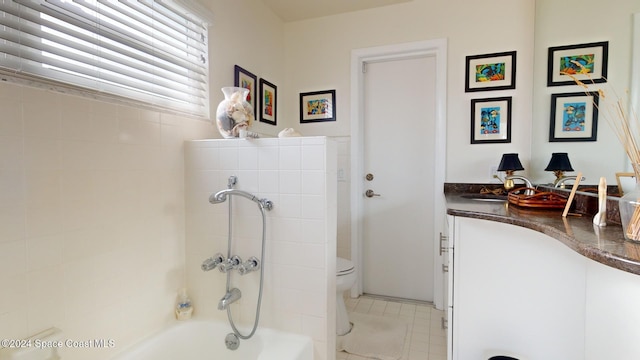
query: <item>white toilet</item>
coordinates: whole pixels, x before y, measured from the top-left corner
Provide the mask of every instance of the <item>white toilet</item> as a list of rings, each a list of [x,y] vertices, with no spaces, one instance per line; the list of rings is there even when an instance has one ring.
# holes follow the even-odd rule
[[[351,288],[355,284],[356,278],[355,267],[352,261],[337,256],[337,261],[336,265],[337,273],[336,285],[337,299],[336,303],[337,315],[336,329],[337,335],[345,335],[351,331],[351,324],[349,320],[347,311],[343,296],[343,293]]]

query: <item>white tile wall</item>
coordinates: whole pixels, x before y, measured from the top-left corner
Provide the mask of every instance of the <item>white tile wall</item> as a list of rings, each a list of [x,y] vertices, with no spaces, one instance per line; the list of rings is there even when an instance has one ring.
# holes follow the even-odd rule
[[[214,239],[192,247],[197,259],[226,247],[226,206],[212,207],[207,201],[210,189],[223,189],[231,172],[241,178],[240,188],[274,198],[277,207],[269,216],[269,238],[274,240],[266,258],[273,258],[272,272],[265,286],[267,296],[262,315],[265,325],[307,334],[315,338],[318,359],[331,358],[334,341],[333,296],[325,297],[335,285],[335,278],[328,275],[335,266],[335,233],[336,211],[345,215],[347,196],[340,197],[340,211],[335,200],[326,201],[326,195],[340,191],[347,182],[326,181],[336,178],[336,166],[348,171],[348,140],[337,138],[337,146],[325,138],[259,139],[259,147],[236,141],[201,142],[200,150],[185,160],[192,169],[198,169],[201,177],[189,179],[192,189],[209,189],[198,194],[185,193],[183,140],[217,137],[214,126],[206,122],[9,84],[0,83],[0,239],[0,282],[4,285],[0,301],[0,338],[22,338],[52,326],[62,328],[68,338],[81,340],[90,337],[115,338],[117,348],[106,351],[62,349],[65,359],[104,359],[171,320],[176,290],[185,284],[185,228],[195,235]],[[196,292],[203,298],[220,299],[219,290],[211,286]],[[236,230],[244,238],[254,238],[259,230],[240,227]],[[237,210],[255,217],[254,208],[239,205]],[[211,277],[198,273],[193,281],[211,283]],[[190,216],[185,217],[185,195],[188,200]]]
[[[350,196],[351,192],[350,188],[351,184],[351,165],[350,137],[338,137],[332,139],[337,142],[338,164],[338,186],[337,190],[338,194],[337,252],[338,256],[349,259],[351,259],[351,205]]]
[[[187,179],[187,277],[196,310],[202,316],[216,317],[226,322],[226,312],[217,311],[216,305],[225,292],[226,276],[216,271],[204,273],[199,268],[203,260],[217,252],[227,253],[228,204],[208,204],[208,195],[226,188],[229,175],[238,175],[238,183],[236,188],[254,193],[273,201],[275,207],[268,213],[264,292],[260,325],[308,335],[314,339],[316,360],[333,359],[335,355],[335,276],[337,195],[337,145],[323,136],[285,139],[243,139],[199,141],[188,142],[186,151]],[[260,245],[262,226],[258,205],[241,198],[234,200],[232,253],[245,258],[253,255],[260,257]],[[255,273],[242,277],[235,273],[231,277],[232,285],[241,289],[243,296],[239,303],[231,306],[241,325],[253,326],[259,275]]]
[[[2,82],[0,88],[0,240],[0,338],[22,338],[52,326],[62,328],[65,338],[81,340],[96,338],[114,338],[117,348],[106,351],[62,349],[61,354],[64,359],[103,359],[156,329],[171,318],[177,289],[184,286],[185,207],[184,202],[184,141],[199,138],[210,138],[218,132],[207,122],[44,91]]]

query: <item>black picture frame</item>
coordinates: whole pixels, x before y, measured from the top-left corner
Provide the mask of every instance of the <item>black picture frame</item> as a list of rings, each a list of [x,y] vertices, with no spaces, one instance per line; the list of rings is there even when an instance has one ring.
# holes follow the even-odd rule
[[[605,83],[608,71],[608,41],[589,43],[549,47],[548,52],[548,57],[547,86],[553,86],[576,85],[576,79],[586,84],[593,83]]]
[[[517,51],[504,52],[466,56],[465,75],[465,92],[470,92],[500,90],[516,89],[516,73]]]
[[[270,82],[266,80],[261,78],[259,81],[259,106],[260,112],[259,117],[259,121],[273,125],[277,125],[277,86]]]
[[[511,143],[511,124],[512,102],[512,97],[495,97],[493,98],[471,99],[471,123],[470,140],[471,144],[506,143]]]
[[[300,123],[308,123],[319,122],[336,121],[336,90],[325,90],[323,91],[300,93]]]
[[[598,113],[598,106],[599,96],[598,92],[578,92],[572,93],[551,94],[551,101],[549,140],[551,142],[570,142],[597,141]]]
[[[234,86],[239,87],[246,88],[249,90],[249,94],[247,96],[247,101],[252,105],[254,118],[256,118],[256,112],[257,108],[256,103],[257,76],[247,70],[243,68],[238,65],[234,65]]]

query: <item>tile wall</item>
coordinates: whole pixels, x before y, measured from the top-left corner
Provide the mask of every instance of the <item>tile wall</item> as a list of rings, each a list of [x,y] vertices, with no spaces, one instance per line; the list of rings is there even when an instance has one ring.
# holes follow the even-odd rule
[[[198,316],[214,317],[226,321],[226,312],[217,310],[217,303],[225,293],[226,276],[218,271],[202,272],[199,266],[205,258],[219,251],[227,256],[228,228],[228,202],[213,205],[208,202],[209,195],[226,188],[229,176],[238,176],[237,188],[273,200],[274,209],[267,213],[267,222],[264,291],[260,322],[262,326],[308,335],[314,339],[315,358],[319,360],[335,358],[335,284],[337,183],[337,145],[323,136],[279,139],[244,139],[193,141],[186,144],[187,245],[186,250],[188,287]],[[262,222],[258,205],[244,198],[234,198],[232,222],[233,241],[231,254],[245,259],[252,255],[260,258],[260,241],[262,233]],[[248,331],[253,324],[259,285],[259,273],[251,273],[242,277],[235,271],[231,276],[232,286],[240,288],[243,294],[241,300],[232,306],[232,311],[240,326]]]
[[[66,359],[102,359],[155,330],[171,319],[176,292],[185,282],[184,140],[212,138],[217,131],[207,122],[112,104],[0,82],[0,241],[0,338],[22,338],[53,326],[63,329],[65,338],[80,340],[99,338],[115,339],[114,349],[61,349],[61,356]]]
[[[350,137],[334,137],[332,138],[337,144],[337,151],[338,187],[337,191],[338,195],[338,206],[337,215],[338,219],[337,226],[337,255],[347,259],[351,259],[351,200],[350,196],[351,192],[351,165]]]

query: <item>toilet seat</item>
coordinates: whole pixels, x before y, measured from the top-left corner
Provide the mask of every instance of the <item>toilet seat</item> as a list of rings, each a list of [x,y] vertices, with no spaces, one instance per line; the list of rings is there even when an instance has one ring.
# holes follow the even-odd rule
[[[349,274],[353,272],[355,267],[352,261],[339,257],[337,257],[336,269],[337,271],[337,276],[345,275]]]

